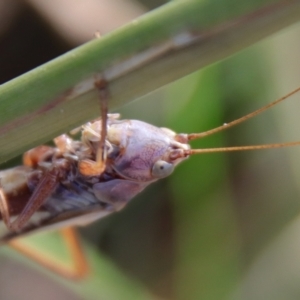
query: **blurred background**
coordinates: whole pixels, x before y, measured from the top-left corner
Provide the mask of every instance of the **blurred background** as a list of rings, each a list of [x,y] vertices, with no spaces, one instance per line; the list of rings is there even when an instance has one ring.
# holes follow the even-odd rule
[[[299,148],[220,154],[205,154],[192,158],[180,165],[172,176],[153,184],[122,211],[80,230],[95,271],[87,280],[75,284],[48,273],[4,247],[0,251],[0,299],[163,299],[300,299],[300,220],[299,183],[300,173]],[[300,25],[295,25],[249,48],[230,58],[180,80],[119,110],[124,118],[139,119],[180,132],[198,132],[207,130],[240,117],[284,95],[300,85]],[[51,0],[0,0],[0,84],[58,56],[75,47],[94,38],[94,34],[97,30],[103,35],[168,1],[130,0]],[[300,140],[297,129],[300,124],[298,113],[300,109],[300,93],[273,109],[237,127],[194,143],[193,147],[214,147],[258,144]],[[18,158],[2,167],[12,166],[20,162]]]

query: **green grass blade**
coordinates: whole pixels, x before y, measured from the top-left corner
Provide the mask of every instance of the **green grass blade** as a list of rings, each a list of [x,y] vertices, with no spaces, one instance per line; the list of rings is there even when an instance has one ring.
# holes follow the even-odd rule
[[[109,105],[110,109],[114,109],[200,68],[228,56],[297,21],[300,15],[300,3],[296,1],[282,1],[268,0],[252,1],[247,4],[232,0],[220,1],[175,1],[156,10],[138,19],[109,35],[92,41],[28,73],[0,86],[0,162],[6,161],[32,147],[45,142],[60,134],[89,120],[99,116],[99,102],[94,86],[95,79],[104,77],[109,83],[111,97]]]

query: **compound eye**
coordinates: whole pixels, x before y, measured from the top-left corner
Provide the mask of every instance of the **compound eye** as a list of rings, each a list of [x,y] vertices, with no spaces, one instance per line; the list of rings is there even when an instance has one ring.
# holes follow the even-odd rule
[[[154,163],[156,164],[153,165],[152,172],[153,177],[157,178],[161,178],[169,176],[173,171],[174,169],[174,165],[165,161],[161,160],[158,161]]]

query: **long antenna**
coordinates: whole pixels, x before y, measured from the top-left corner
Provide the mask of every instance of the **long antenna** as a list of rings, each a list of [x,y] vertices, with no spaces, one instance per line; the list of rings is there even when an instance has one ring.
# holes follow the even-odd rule
[[[265,149],[276,148],[289,147],[293,146],[300,145],[300,141],[295,141],[297,142],[291,142],[274,144],[256,145],[250,146],[246,146],[226,147],[215,148],[197,149],[190,149],[185,151],[186,155],[200,154],[218,152],[224,152],[237,151],[256,150]]]
[[[196,133],[188,134],[188,140],[192,140],[202,138],[209,135],[216,133],[234,126],[243,122],[257,115],[274,106],[288,98],[299,91],[300,91],[300,87],[298,87],[298,88],[284,96],[269,104],[259,109],[240,118],[236,120],[229,123],[226,123],[223,125],[207,131],[199,133]],[[226,150],[229,151],[237,151],[235,150]],[[240,149],[243,150],[249,150],[247,149]],[[278,144],[273,144],[276,145],[280,145]],[[277,147],[272,147],[275,148]]]

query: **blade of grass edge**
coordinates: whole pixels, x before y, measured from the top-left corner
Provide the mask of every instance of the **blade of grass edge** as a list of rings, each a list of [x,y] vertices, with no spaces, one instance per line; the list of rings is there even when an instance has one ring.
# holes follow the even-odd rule
[[[95,80],[103,78],[108,82],[111,95],[109,107],[114,109],[209,64],[224,58],[297,21],[300,16],[300,1],[280,1],[270,0],[250,1],[246,6],[238,1],[228,0],[222,2],[190,0],[192,1],[174,1],[138,19],[109,35],[92,41],[7,83],[0,86],[0,162],[3,162],[25,151],[83,123],[99,116],[99,105],[94,85]]]

